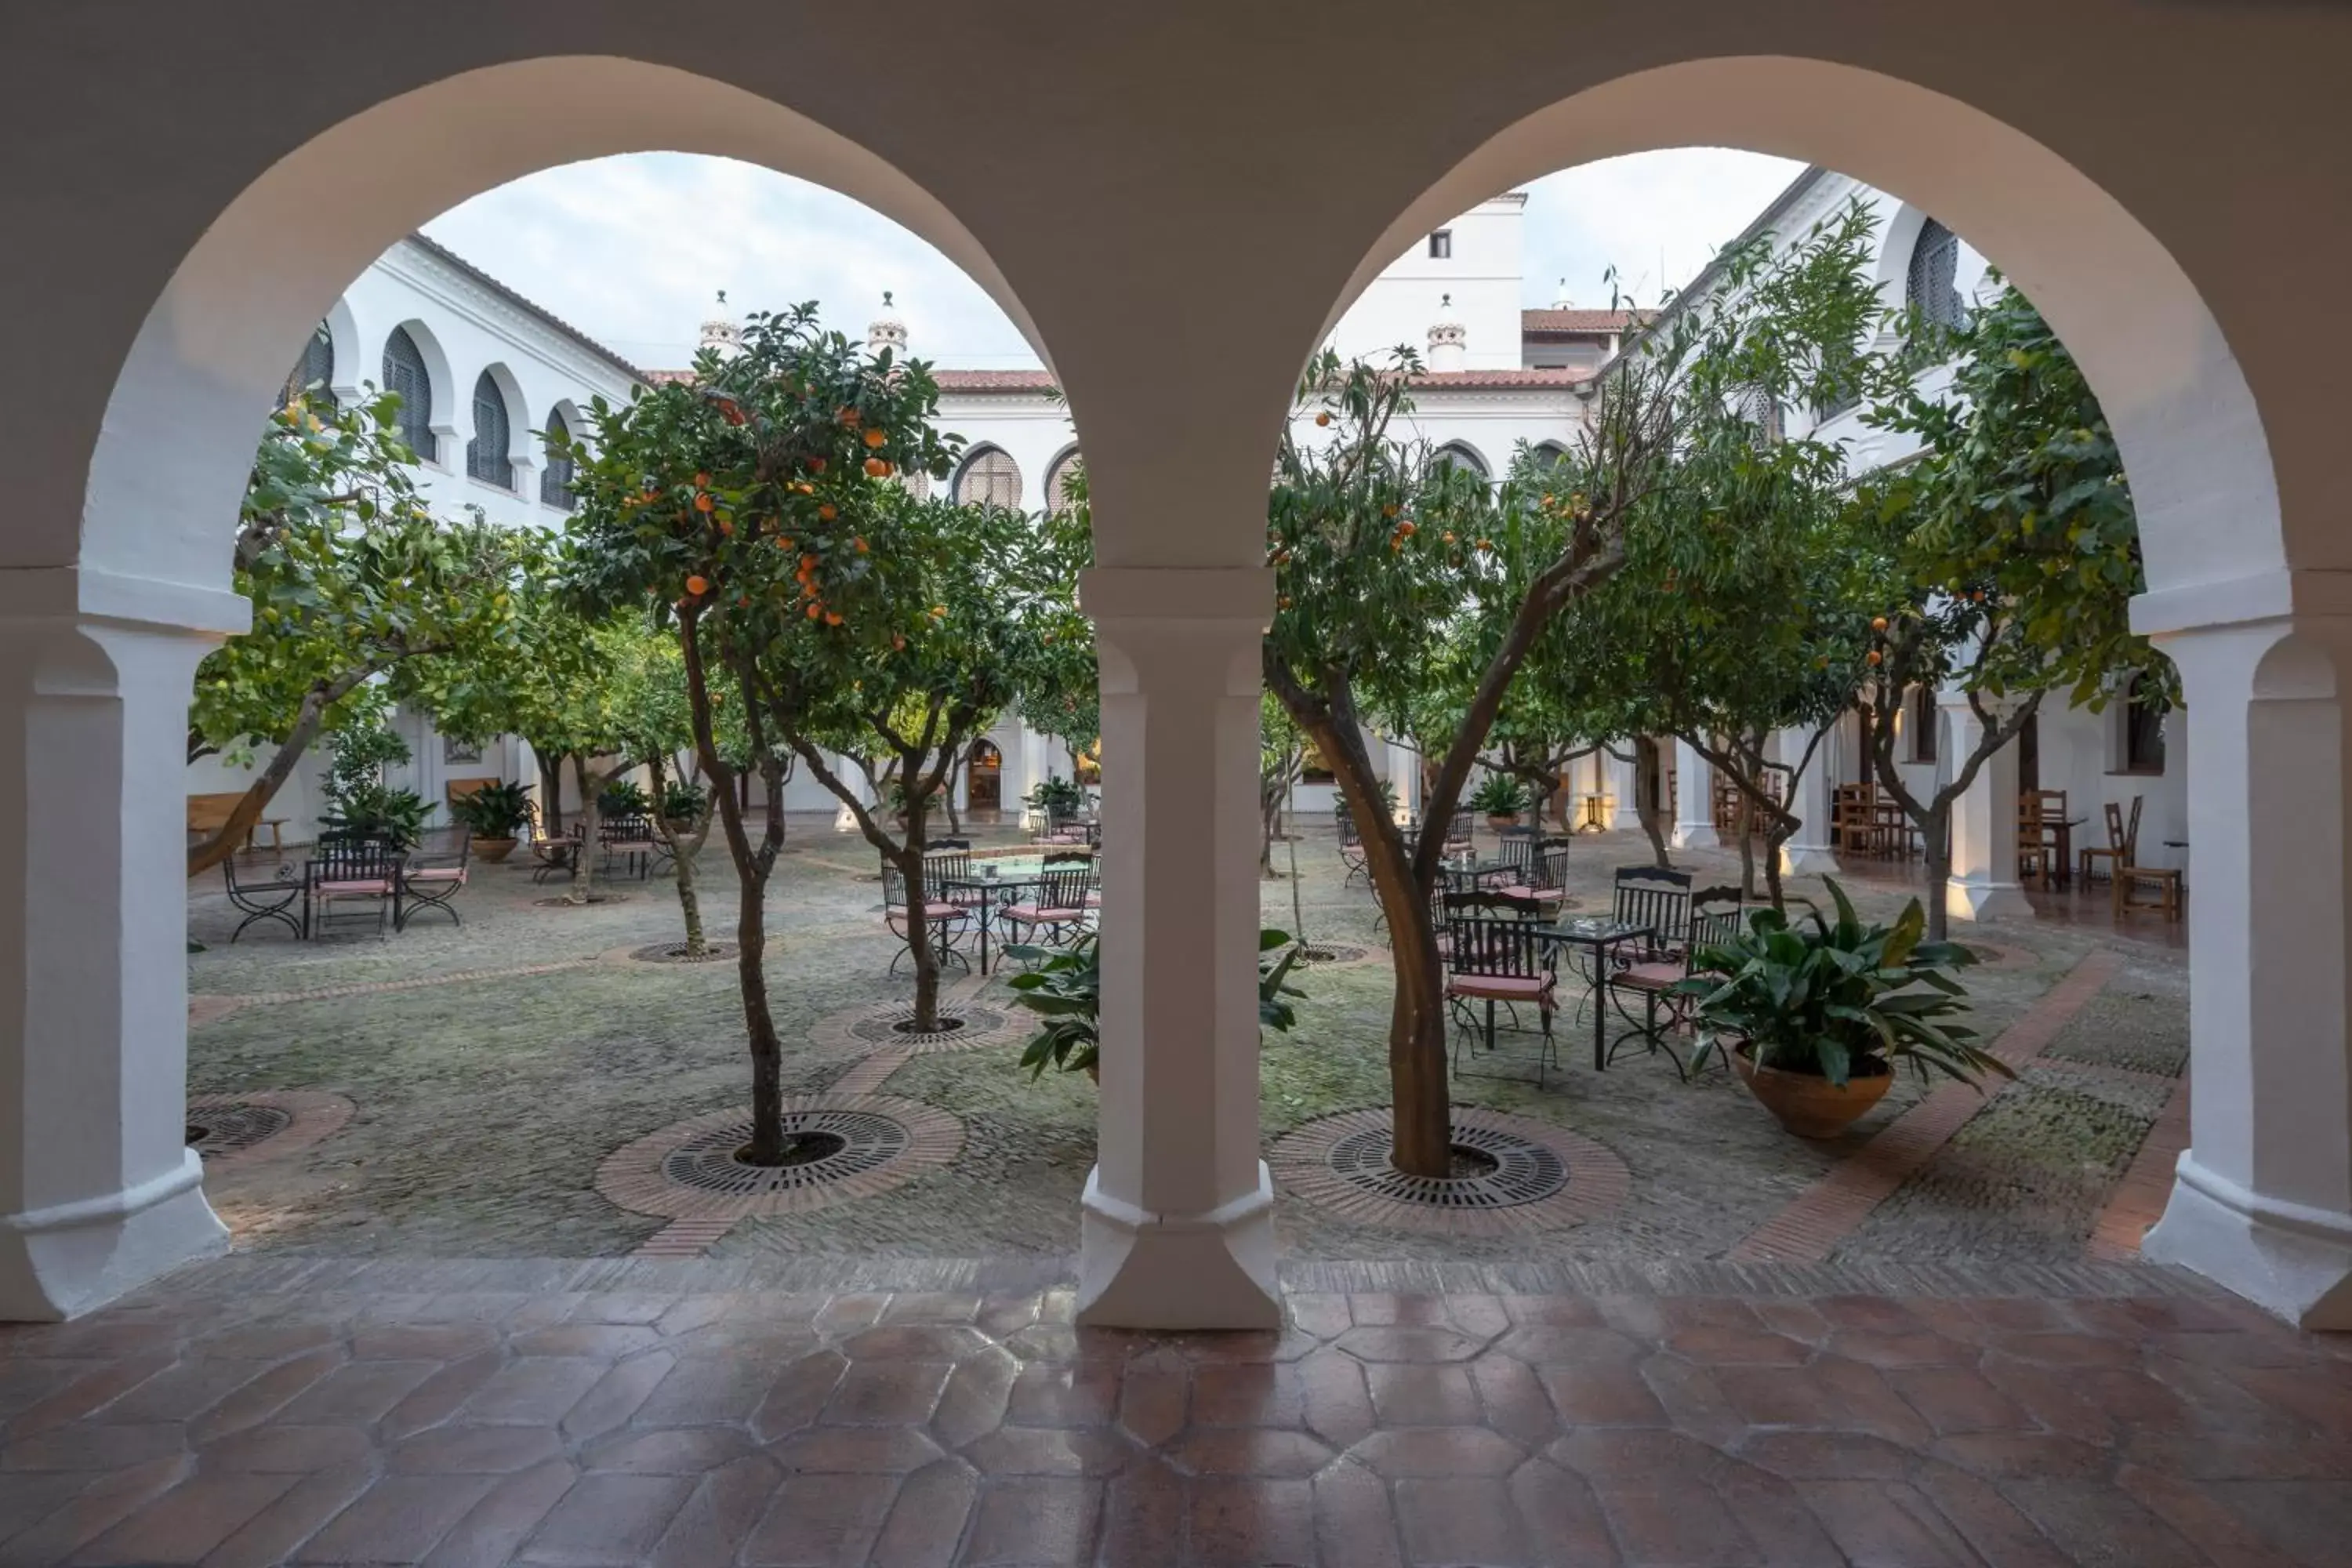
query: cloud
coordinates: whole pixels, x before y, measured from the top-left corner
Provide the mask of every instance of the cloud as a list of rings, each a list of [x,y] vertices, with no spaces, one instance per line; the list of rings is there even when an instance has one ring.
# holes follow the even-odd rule
[[[727,289],[730,314],[817,300],[827,321],[855,334],[880,312],[882,291],[891,289],[916,353],[944,366],[1019,368],[1039,363],[1019,331],[984,292],[938,250],[889,219],[824,187],[740,162],[684,153],[646,153],[591,161],[547,170],[478,195],[425,226],[429,236],[640,366],[661,369],[687,364],[718,289]],[[1549,176],[1528,186],[1525,300],[1549,304],[1562,289],[1580,305],[1607,302],[1606,267],[1617,266],[1622,288],[1646,302],[1686,280],[1793,176],[1800,165],[1758,154],[1696,148],[1610,160]]]
[[[1604,306],[1611,300],[1607,268],[1616,268],[1618,289],[1645,304],[1688,282],[1719,247],[1737,236],[1804,167],[1790,160],[1722,149],[1693,148],[1643,153],[1606,160],[1547,176],[1527,185],[1524,302],[1549,305],[1562,294],[1582,307]]]

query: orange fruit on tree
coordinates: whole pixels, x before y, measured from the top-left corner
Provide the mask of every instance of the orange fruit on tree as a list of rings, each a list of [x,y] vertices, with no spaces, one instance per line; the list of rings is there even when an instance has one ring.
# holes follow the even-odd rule
[[[1328,411],[1317,413],[1314,423],[1318,426],[1328,426],[1331,422],[1331,416]]]
[[[1888,617],[1882,616],[1874,617],[1871,623],[1873,631],[1882,632],[1887,631],[1890,623]]]
[[[857,553],[864,554],[869,552],[868,545],[862,536],[855,537],[853,542],[855,549]]]
[[[707,593],[709,588],[708,579],[699,574],[688,575],[685,585],[688,595],[698,598]]]
[[[806,608],[806,617],[812,620],[819,618],[824,612],[821,602],[813,602]]]
[[[718,521],[718,527],[720,533],[724,536],[732,536],[735,531],[732,521],[721,516]]]
[[[833,521],[837,515],[837,510],[834,504],[829,502],[820,504],[818,510],[818,516],[824,521]]]
[[[1865,656],[1866,662],[1870,665],[1876,666],[1883,662],[1883,656],[1879,650],[1872,649],[1867,652]]]
[[[868,427],[863,433],[863,442],[868,448],[878,448],[887,444],[887,432],[879,427]]]
[[[825,624],[830,626],[837,626],[843,624],[844,617],[836,612],[827,611],[824,616]]]
[[[930,607],[929,614],[935,619],[944,618],[947,614],[947,606],[943,605],[936,605]]]
[[[901,635],[894,634],[892,640],[894,650],[903,650],[906,645],[905,637]]]
[[[706,492],[696,496],[694,502],[695,510],[707,514],[712,512],[716,507],[715,498]]]
[[[846,427],[856,427],[860,422],[858,412],[854,405],[845,405],[836,411],[836,421]]]
[[[805,459],[805,465],[811,473],[823,473],[826,466],[826,459],[821,456],[812,455]]]
[[[888,477],[893,470],[891,463],[886,459],[877,457],[867,458],[864,464],[865,472],[870,477],[878,479]]]
[[[1398,525],[1398,532],[1401,536],[1409,538],[1417,532],[1417,525],[1410,521],[1404,521]]]
[[[710,475],[706,471],[697,471],[694,481],[698,487],[708,487],[710,483]]]

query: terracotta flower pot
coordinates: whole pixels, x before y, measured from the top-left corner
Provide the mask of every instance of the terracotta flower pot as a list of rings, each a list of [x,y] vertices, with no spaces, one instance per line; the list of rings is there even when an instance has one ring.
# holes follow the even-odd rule
[[[1519,820],[1519,814],[1489,814],[1486,818],[1489,826],[1497,830],[1517,826]]]
[[[478,859],[493,864],[502,862],[509,857],[520,840],[510,837],[495,838],[476,837],[470,840],[471,854]]]
[[[1817,1140],[1834,1139],[1885,1096],[1893,1076],[1875,1061],[1858,1065],[1879,1068],[1871,1076],[1853,1075],[1844,1086],[1833,1085],[1824,1077],[1762,1067],[1751,1060],[1749,1045],[1743,1043],[1731,1052],[1730,1060],[1757,1099],[1794,1135]]]

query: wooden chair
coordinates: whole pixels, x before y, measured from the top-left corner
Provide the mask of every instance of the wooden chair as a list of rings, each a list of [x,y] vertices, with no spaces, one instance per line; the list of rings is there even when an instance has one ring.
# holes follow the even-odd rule
[[[2142,797],[2137,795],[2132,799],[2129,826],[2126,830],[2119,805],[2114,802],[2104,803],[2104,810],[2108,843],[2105,847],[2088,846],[2081,849],[2078,856],[2078,878],[2087,887],[2093,879],[2095,866],[2101,861],[2106,862],[2111,881],[2116,869],[2131,860],[2142,808]]]
[[[2119,921],[2126,911],[2136,907],[2135,893],[2142,887],[2153,887],[2158,896],[2157,907],[2168,921],[2181,919],[2183,882],[2180,869],[2174,868],[2147,868],[2135,865],[2140,802],[2136,797],[2130,821],[2124,837],[2123,853],[2116,862],[2112,888],[2114,914]]]

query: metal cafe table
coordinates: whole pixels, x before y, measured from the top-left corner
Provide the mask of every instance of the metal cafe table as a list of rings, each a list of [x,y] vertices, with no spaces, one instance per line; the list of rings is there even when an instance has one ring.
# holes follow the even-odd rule
[[[1626,942],[1654,938],[1655,926],[1594,916],[1571,918],[1537,928],[1537,935],[1562,946],[1583,950],[1588,975],[1588,1001],[1593,1015],[1594,1069],[1604,1070],[1606,1058],[1606,984],[1614,951]]]
[[[1505,860],[1479,860],[1465,857],[1441,860],[1439,869],[1450,891],[1475,891],[1491,882],[1520,873],[1525,868],[1517,863]]]
[[[992,861],[982,861],[968,873],[940,878],[937,886],[952,900],[973,910],[980,934],[980,972],[988,974],[991,927],[1003,908],[1019,901],[1024,891],[1042,892],[1048,884],[1043,865],[1024,858],[1018,865],[1004,865]]]

